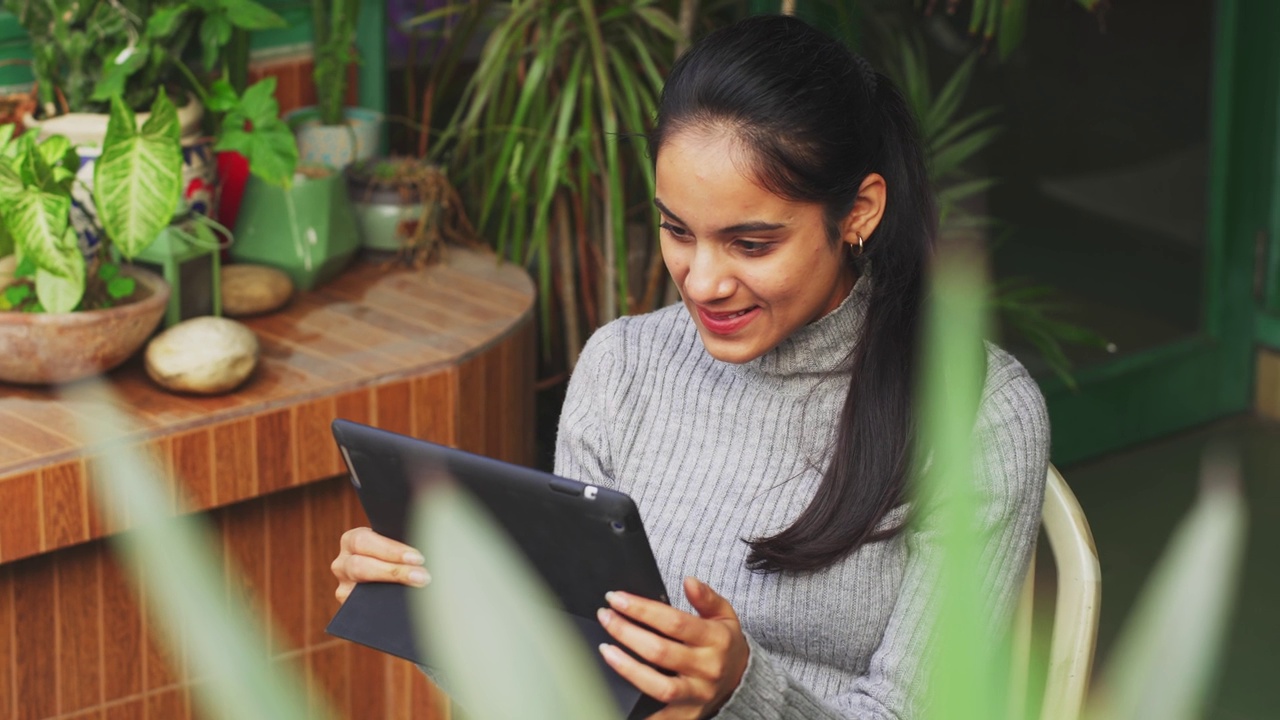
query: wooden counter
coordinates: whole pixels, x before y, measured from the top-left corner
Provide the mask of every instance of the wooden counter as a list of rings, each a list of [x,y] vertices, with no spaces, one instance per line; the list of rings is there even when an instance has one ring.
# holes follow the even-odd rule
[[[445,264],[417,272],[358,265],[316,292],[300,295],[283,312],[246,321],[261,340],[263,359],[247,386],[217,399],[177,396],[161,391],[147,379],[137,359],[108,375],[115,397],[64,398],[49,390],[0,385],[0,718],[193,718],[185,660],[163,657],[139,601],[101,540],[128,527],[109,526],[93,508],[94,460],[77,438],[79,423],[100,403],[115,402],[136,426],[116,429],[112,441],[141,445],[167,473],[177,509],[201,511],[221,530],[230,591],[254,599],[276,624],[269,641],[271,655],[308,671],[312,689],[351,718],[442,717],[442,701],[410,665],[323,635],[323,627],[336,608],[328,566],[344,528],[364,523],[327,426],[334,417],[343,417],[524,464],[532,461],[535,343],[531,311],[535,292],[525,272],[485,255],[455,249]]]

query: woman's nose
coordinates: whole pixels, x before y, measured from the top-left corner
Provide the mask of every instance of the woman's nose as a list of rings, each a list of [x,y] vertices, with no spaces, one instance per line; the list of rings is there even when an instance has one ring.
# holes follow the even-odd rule
[[[698,247],[693,254],[684,283],[684,295],[694,303],[705,304],[732,296],[735,284],[730,263],[714,248]]]

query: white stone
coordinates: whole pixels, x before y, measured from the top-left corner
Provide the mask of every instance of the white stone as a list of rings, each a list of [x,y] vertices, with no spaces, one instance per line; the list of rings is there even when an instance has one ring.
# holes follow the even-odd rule
[[[250,376],[258,361],[259,345],[255,334],[241,323],[225,318],[205,316],[186,320],[159,334],[148,344],[145,355],[145,365],[149,376],[161,386],[172,391],[210,395],[228,392],[239,386]]]

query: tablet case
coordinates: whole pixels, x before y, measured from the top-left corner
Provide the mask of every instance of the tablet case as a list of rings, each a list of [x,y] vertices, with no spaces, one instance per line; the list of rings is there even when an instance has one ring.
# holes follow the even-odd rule
[[[663,706],[642,694],[610,668],[595,649],[600,642],[614,642],[595,618],[607,590],[622,590],[665,602],[669,601],[633,500],[623,494],[340,419],[331,427],[372,528],[380,534],[403,541],[414,484],[434,482],[444,476],[471,492],[491,513],[558,598],[595,659],[624,717],[642,718]],[[325,630],[329,633],[426,666],[430,665],[414,643],[408,593],[422,591],[397,584],[369,583],[357,585]]]

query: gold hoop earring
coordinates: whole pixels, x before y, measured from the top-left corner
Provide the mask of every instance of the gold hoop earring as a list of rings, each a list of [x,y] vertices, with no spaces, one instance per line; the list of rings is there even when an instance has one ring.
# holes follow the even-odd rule
[[[856,233],[857,243],[857,255],[863,254],[864,250],[864,238],[860,233]]]

